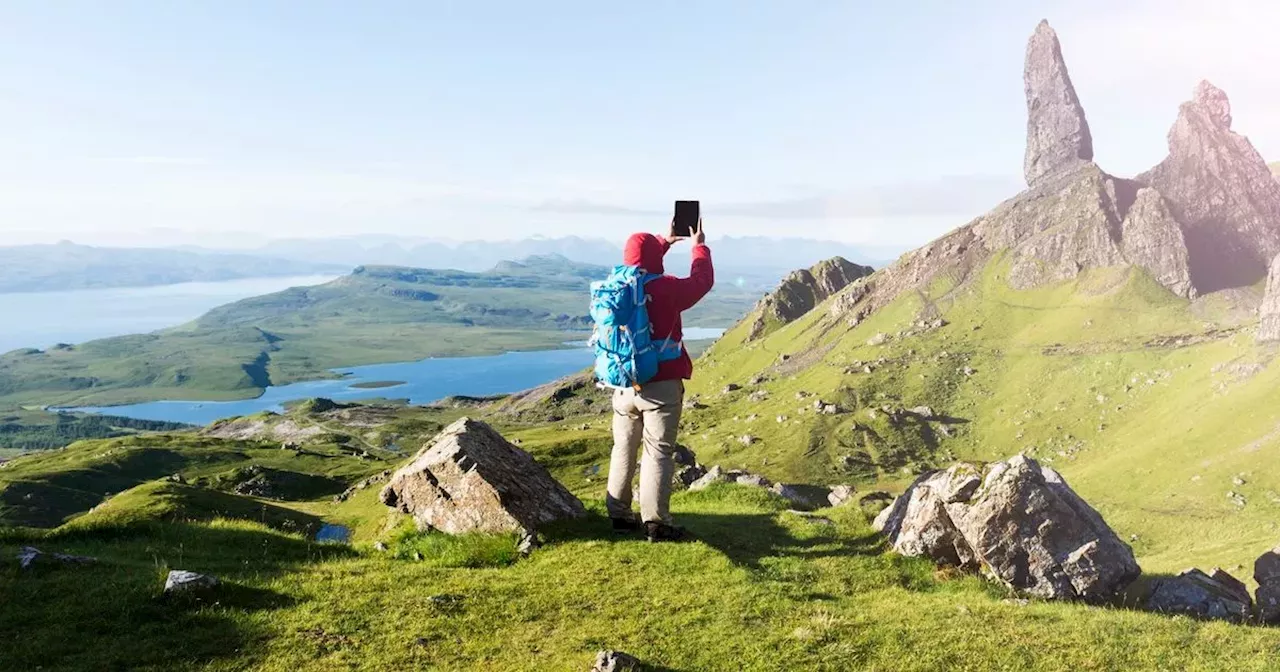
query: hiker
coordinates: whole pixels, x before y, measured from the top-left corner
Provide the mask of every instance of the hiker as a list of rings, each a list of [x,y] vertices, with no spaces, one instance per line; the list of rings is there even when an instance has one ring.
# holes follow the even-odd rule
[[[673,525],[669,509],[678,425],[682,410],[685,379],[692,378],[693,363],[683,344],[681,313],[697,304],[713,287],[714,275],[710,251],[706,245],[702,222],[699,218],[697,228],[690,231],[693,241],[691,271],[687,279],[664,275],[663,257],[672,245],[685,239],[674,234],[674,222],[670,233],[664,239],[644,232],[631,235],[624,248],[623,263],[625,267],[639,267],[653,347],[658,352],[656,373],[639,383],[615,387],[612,398],[614,443],[610,464],[606,504],[615,532],[631,532],[639,527],[632,511],[632,485],[638,449],[643,445],[640,463],[639,493],[641,521],[649,541],[676,541],[684,537],[683,530]]]

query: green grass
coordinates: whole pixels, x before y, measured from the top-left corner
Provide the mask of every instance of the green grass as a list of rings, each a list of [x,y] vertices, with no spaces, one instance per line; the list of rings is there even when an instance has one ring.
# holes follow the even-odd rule
[[[949,670],[976,669],[1039,670],[1269,670],[1280,648],[1275,630],[1199,622],[1124,609],[1041,603],[1021,606],[979,578],[939,576],[929,563],[886,554],[881,541],[854,509],[828,510],[829,524],[786,513],[779,501],[758,490],[726,486],[675,497],[675,512],[699,539],[687,544],[663,545],[611,534],[598,499],[590,502],[591,518],[546,529],[547,544],[528,559],[497,563],[480,537],[428,543],[421,562],[386,553],[315,544],[253,522],[154,523],[146,533],[66,529],[34,537],[0,532],[0,552],[9,556],[21,543],[100,557],[98,566],[21,573],[12,562],[0,566],[0,649],[7,669],[272,670],[405,669],[586,670],[598,648],[628,650],[659,670]],[[159,591],[168,567],[210,572],[227,582],[223,590],[203,602],[163,600]],[[406,535],[400,543],[418,543],[441,537]]]

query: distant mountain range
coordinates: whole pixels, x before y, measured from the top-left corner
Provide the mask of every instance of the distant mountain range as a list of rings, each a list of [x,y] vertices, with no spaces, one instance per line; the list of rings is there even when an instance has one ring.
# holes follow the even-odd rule
[[[220,281],[244,278],[349,272],[351,265],[294,258],[269,258],[255,254],[144,248],[101,248],[65,242],[59,244],[0,247],[0,293],[50,291],[118,287],[139,287],[203,281]]]
[[[469,241],[459,242],[383,236],[350,236],[338,238],[302,238],[273,240],[258,248],[239,252],[288,259],[349,265],[374,264],[485,271],[503,261],[543,255],[559,255],[576,262],[609,266],[619,263],[622,242],[573,236],[559,237],[537,237],[508,241]],[[798,267],[807,267],[820,260],[838,255],[855,262],[879,267],[898,255],[896,250],[885,248],[862,248],[839,242],[798,238],[724,237],[710,241],[718,267],[735,274],[747,271],[769,271],[775,276]]]

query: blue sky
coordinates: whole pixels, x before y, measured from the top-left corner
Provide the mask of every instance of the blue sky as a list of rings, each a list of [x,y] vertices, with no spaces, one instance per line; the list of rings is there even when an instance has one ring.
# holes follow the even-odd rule
[[[181,243],[251,246],[267,238],[382,233],[445,238],[509,238],[535,234],[616,236],[637,228],[657,229],[674,198],[701,198],[713,233],[795,235],[890,247],[914,246],[964,222],[1020,189],[1025,122],[1021,72],[1026,40],[1041,17],[1054,24],[1091,125],[1099,164],[1115,174],[1132,175],[1161,160],[1175,111],[1200,78],[1210,78],[1232,97],[1236,129],[1250,137],[1266,157],[1280,158],[1280,74],[1271,45],[1280,3],[1253,0],[1196,2],[870,2],[713,0],[685,2],[248,2],[9,1],[0,6],[0,170],[0,237],[10,242]]]

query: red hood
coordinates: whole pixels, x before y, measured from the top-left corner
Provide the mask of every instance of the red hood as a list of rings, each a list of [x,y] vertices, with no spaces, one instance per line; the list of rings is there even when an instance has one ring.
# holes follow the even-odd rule
[[[651,234],[645,233],[636,233],[629,237],[624,248],[623,261],[624,265],[633,266],[639,266],[649,273],[660,274],[664,273],[663,260],[665,252],[663,241]]]

